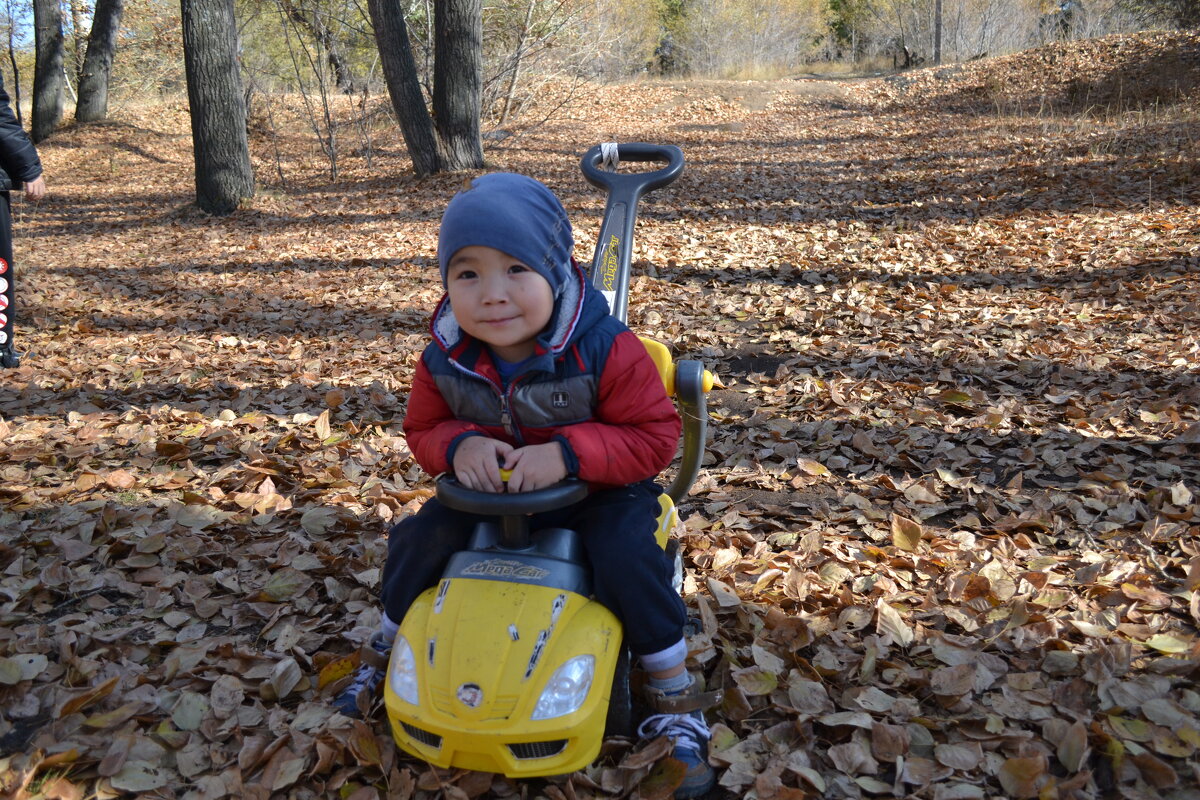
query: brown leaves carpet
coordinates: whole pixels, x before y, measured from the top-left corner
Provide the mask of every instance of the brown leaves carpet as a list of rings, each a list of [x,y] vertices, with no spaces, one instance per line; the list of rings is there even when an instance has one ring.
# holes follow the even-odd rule
[[[642,205],[631,324],[720,373],[707,470],[684,512],[688,600],[703,628],[691,641],[695,667],[728,695],[712,716],[719,791],[732,797],[1196,798],[1200,762],[1200,593],[1200,204],[1196,35],[1150,34],[1044,47],[1016,56],[871,80],[653,83],[584,88],[548,118],[550,93],[487,151],[493,168],[533,173],[564,196],[588,260],[603,204],[577,173],[578,156],[606,139],[678,143],[690,161],[684,178]],[[328,709],[329,681],[377,620],[375,598],[387,523],[413,510],[430,491],[399,430],[407,387],[438,289],[433,262],[437,216],[463,176],[412,179],[394,127],[354,125],[346,107],[335,181],[305,124],[287,119],[287,100],[253,128],[259,195],[231,218],[211,219],[192,210],[191,153],[185,109],[165,101],[118,110],[109,124],[63,130],[41,148],[53,194],[36,209],[17,202],[19,369],[0,374],[0,793],[29,797],[666,797],[671,776],[629,742],[615,741],[591,770],[544,783],[436,772],[395,752],[383,722],[350,723]]]

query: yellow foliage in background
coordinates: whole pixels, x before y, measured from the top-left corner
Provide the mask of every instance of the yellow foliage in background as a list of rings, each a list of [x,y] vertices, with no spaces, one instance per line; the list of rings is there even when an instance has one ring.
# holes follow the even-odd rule
[[[749,78],[776,75],[796,68],[812,53],[828,29],[828,4],[819,0],[693,0],[687,4],[680,34],[687,64],[693,72],[718,77]]]

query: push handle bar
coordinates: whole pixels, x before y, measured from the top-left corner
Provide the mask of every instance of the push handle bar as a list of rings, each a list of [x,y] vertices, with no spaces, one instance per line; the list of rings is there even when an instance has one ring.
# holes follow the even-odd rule
[[[663,162],[667,166],[650,172],[620,173],[601,170],[604,148],[600,145],[590,148],[582,158],[581,167],[585,177],[592,185],[608,191],[607,203],[590,272],[590,281],[607,297],[611,313],[622,322],[627,322],[628,295],[632,256],[632,243],[638,202],[645,194],[668,185],[678,178],[684,167],[683,153],[677,146],[642,143],[617,144],[618,160],[642,162]]]

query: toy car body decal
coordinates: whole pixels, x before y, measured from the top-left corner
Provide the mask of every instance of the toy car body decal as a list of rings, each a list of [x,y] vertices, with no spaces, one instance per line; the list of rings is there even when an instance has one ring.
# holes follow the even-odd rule
[[[545,629],[540,631],[534,646],[525,672],[523,677],[526,681],[531,677],[540,659],[546,643],[549,637],[550,629]]]
[[[450,586],[450,581],[443,579],[440,584],[435,600],[432,613],[437,614],[441,612],[444,602],[444,600]]]
[[[499,579],[512,580],[540,581],[550,574],[548,570],[514,560],[495,558],[491,558],[471,564],[462,571],[462,575],[475,577],[482,576]]]
[[[616,278],[619,267],[619,254],[620,240],[616,235],[612,235],[604,250],[602,258],[602,290],[606,292],[615,292],[616,286]]]
[[[567,598],[565,594],[558,594],[552,602],[550,623],[547,628],[539,632],[523,679],[528,680],[536,668],[546,644],[549,639],[566,604]]]
[[[459,701],[469,708],[474,709],[479,707],[482,702],[483,698],[482,688],[477,684],[471,683],[465,683],[457,689],[456,696]]]

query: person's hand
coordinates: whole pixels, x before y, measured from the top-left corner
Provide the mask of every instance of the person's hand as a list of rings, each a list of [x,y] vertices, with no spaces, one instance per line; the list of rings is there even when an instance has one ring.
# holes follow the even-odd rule
[[[508,492],[532,491],[546,487],[563,480],[568,475],[560,443],[550,442],[539,445],[532,445],[513,450],[508,455],[505,468],[512,471],[508,481]]]
[[[37,203],[47,192],[45,181],[43,176],[40,175],[31,181],[25,182],[24,187],[25,199]]]
[[[500,461],[514,451],[514,447],[505,442],[483,436],[471,436],[462,440],[456,448],[452,464],[455,475],[460,482],[468,488],[478,491],[497,493],[504,491],[504,484],[500,476]]]

